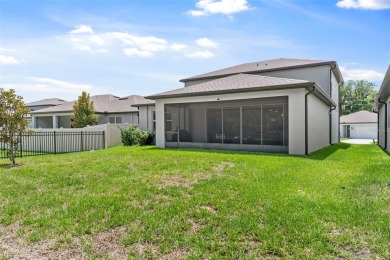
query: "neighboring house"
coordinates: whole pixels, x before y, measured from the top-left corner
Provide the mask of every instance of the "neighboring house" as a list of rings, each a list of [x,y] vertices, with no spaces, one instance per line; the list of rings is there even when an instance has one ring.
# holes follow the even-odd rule
[[[307,154],[339,141],[339,86],[343,84],[343,79],[337,63],[333,61],[290,59],[277,59],[264,61],[248,63],[180,80],[186,85],[178,89],[146,97],[155,101],[156,113],[156,145],[161,148],[168,147],[193,147],[197,148],[276,152],[294,154]]]
[[[133,104],[132,107],[136,107],[139,111],[139,128],[143,130],[155,131],[156,129],[156,119],[155,102],[154,100],[144,99],[145,100],[141,103]]]
[[[340,116],[340,136],[344,138],[361,139],[377,139],[378,133],[378,127],[377,122],[378,124],[377,114],[367,111],[361,111],[353,113],[348,115]]]
[[[378,113],[378,129],[379,127],[378,136],[378,142],[381,147],[388,152],[390,152],[389,141],[390,135],[389,137],[390,119],[390,65],[389,67],[383,81],[380,89],[378,93],[378,98],[374,105],[374,112]]]
[[[45,99],[33,102],[27,103],[26,106],[27,107],[32,111],[34,111],[51,107],[60,105],[66,103],[67,101],[57,98],[52,98],[50,99]],[[29,127],[31,128],[33,127],[32,123],[32,119],[31,114],[28,114],[27,119],[29,123]]]
[[[145,102],[145,98],[137,95],[131,95],[122,98],[108,94],[106,95],[98,95],[90,97],[90,100],[93,101],[96,112],[99,116],[98,124],[104,124],[108,123],[115,124],[126,124],[124,123],[138,125],[138,109],[131,106],[132,104]],[[73,114],[73,106],[76,101],[72,101],[57,106],[39,110],[31,112],[34,128],[71,128],[71,117]]]

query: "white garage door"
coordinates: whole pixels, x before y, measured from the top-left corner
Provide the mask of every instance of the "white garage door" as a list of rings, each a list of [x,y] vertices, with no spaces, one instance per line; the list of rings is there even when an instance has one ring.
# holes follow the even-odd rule
[[[377,124],[361,124],[357,125],[351,125],[351,138],[356,139],[377,139]]]

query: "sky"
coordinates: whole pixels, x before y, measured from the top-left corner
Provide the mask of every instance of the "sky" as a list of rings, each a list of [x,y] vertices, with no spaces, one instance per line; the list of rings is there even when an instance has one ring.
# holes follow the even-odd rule
[[[28,102],[49,98],[60,98],[70,101],[74,100],[85,90],[91,95],[112,94],[121,97],[136,94],[145,96],[183,87],[180,79],[244,63],[279,58],[289,58],[335,60],[340,67],[345,80],[357,80],[364,79],[376,83],[378,89],[390,64],[390,0],[104,0],[0,0],[0,88],[12,88]]]

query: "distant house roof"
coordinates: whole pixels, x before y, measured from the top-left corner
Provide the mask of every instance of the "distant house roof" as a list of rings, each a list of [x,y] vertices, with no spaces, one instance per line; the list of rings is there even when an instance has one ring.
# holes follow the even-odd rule
[[[363,110],[364,111],[360,111],[346,115],[340,117],[340,123],[343,124],[349,124],[368,123],[377,123],[378,121],[377,114],[375,113]]]
[[[102,95],[91,96],[90,100],[94,102],[94,106],[97,113],[117,113],[134,112],[138,112],[137,108],[130,106],[136,103],[140,103],[145,102],[145,98],[141,96],[137,95],[133,95],[122,97],[121,98],[110,94]],[[72,101],[56,106],[39,110],[32,112],[32,114],[55,113],[72,112],[75,101]]]
[[[275,71],[289,69],[327,65],[335,66],[335,74],[339,82],[344,82],[340,71],[335,61],[314,60],[298,59],[289,59],[281,58],[277,59],[246,63],[211,72],[187,78],[180,80],[181,82],[185,82],[194,80],[215,78],[218,77],[232,75],[242,73],[251,73]]]
[[[313,82],[308,81],[275,77],[264,76],[249,74],[238,74],[216,79],[186,87],[181,88],[146,97],[148,99],[157,99],[170,98],[209,95],[233,93],[237,93],[267,90],[274,90],[294,88],[304,88],[312,89],[312,87],[317,85]],[[315,94],[325,102],[331,105],[336,105],[331,99],[321,88],[317,86]]]
[[[389,66],[386,74],[383,81],[379,91],[378,93],[378,97],[383,103],[390,95],[390,66]],[[378,100],[376,100],[374,105],[374,109],[377,110],[382,106],[382,103],[379,103]]]
[[[147,99],[145,98],[143,102],[139,103],[136,103],[131,106],[134,107],[140,107],[147,106],[151,106],[155,105],[155,101],[153,100]]]
[[[67,101],[57,98],[53,98],[49,99],[45,99],[33,102],[27,103],[26,105],[27,107],[40,106],[55,106],[63,104],[67,102]]]

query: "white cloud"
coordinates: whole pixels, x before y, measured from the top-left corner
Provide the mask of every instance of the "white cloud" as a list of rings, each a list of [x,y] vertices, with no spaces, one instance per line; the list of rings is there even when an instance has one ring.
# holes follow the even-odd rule
[[[5,56],[7,55],[0,54],[0,64],[3,65],[16,64],[20,64],[20,61],[14,57],[10,56]]]
[[[125,32],[102,32],[102,33],[94,31],[91,26],[88,26],[88,30],[79,28],[78,31],[88,32],[87,34],[83,33],[74,33],[74,31],[69,32],[64,38],[74,48],[81,51],[85,51],[93,53],[111,53],[120,52],[129,57],[138,57],[147,58],[152,57],[161,52],[171,51],[178,52],[189,58],[202,58],[204,59],[213,57],[215,55],[207,49],[213,48],[217,48],[219,44],[205,37],[195,40],[196,46],[194,45],[190,46],[182,43],[169,43],[169,41],[163,38],[154,36],[143,36],[132,34]],[[199,46],[206,49],[200,51],[198,47]]]
[[[92,86],[87,84],[83,84],[75,83],[64,81],[48,78],[35,77],[31,77],[32,80],[39,83],[45,84],[48,86],[49,86],[60,89],[81,91],[86,90],[84,91],[92,89]]]
[[[174,51],[182,51],[186,49],[187,47],[188,49],[188,46],[184,44],[177,43],[173,43],[172,45],[171,43],[170,49]]]
[[[87,84],[83,84],[75,83],[59,80],[48,78],[34,77],[30,77],[26,79],[28,82],[23,83],[3,84],[3,87],[10,89],[14,89],[28,91],[48,93],[64,93],[68,94],[71,93],[78,94],[82,91],[90,91],[93,89],[99,89],[97,86],[97,88]]]
[[[120,32],[112,32],[104,34],[103,34],[105,37],[121,41],[124,44],[129,46],[133,46],[143,51],[154,52],[164,51],[168,48],[168,44],[166,40],[164,39],[152,36],[138,36],[126,33]]]
[[[349,69],[345,67],[340,66],[340,69],[342,73],[344,78],[347,80],[358,80],[377,81],[382,81],[385,75],[386,74],[382,73],[373,70],[367,69]]]
[[[341,8],[354,9],[364,9],[375,10],[390,9],[390,1],[388,0],[340,0],[336,5]]]
[[[195,41],[197,45],[202,47],[209,48],[216,48],[220,45],[217,42],[213,41],[212,40],[205,37],[204,38],[200,38]]]
[[[142,50],[135,48],[125,48],[123,51],[126,56],[133,57],[150,57],[154,56],[154,53],[149,51]]]
[[[73,30],[69,32],[72,34],[93,34],[94,32],[91,26],[89,25],[80,25],[75,27],[77,28]]]
[[[219,14],[232,15],[232,14],[250,10],[252,8],[248,5],[247,0],[223,0],[219,1],[211,0],[200,0],[196,3],[196,7],[203,10],[191,10],[187,12],[189,15],[196,16],[202,16],[212,14]]]
[[[211,58],[215,56],[214,55],[211,51],[207,50],[203,50],[201,51],[197,51],[190,53],[186,53],[185,56],[190,58],[205,59]]]

